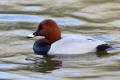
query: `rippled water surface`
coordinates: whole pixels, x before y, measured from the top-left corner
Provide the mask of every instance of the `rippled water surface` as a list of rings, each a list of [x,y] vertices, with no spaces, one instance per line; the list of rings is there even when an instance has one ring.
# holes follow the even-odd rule
[[[28,0],[0,0],[0,79],[3,80],[120,80],[120,26],[120,1],[118,0]],[[36,28],[40,21],[41,21],[49,18],[55,20],[58,24],[62,32],[62,33],[79,34],[90,36],[92,36],[98,39],[105,41],[107,43],[112,44],[116,47],[115,48],[114,50],[108,50],[108,53],[104,52],[100,53],[89,53],[81,55],[67,56],[66,55],[53,57],[55,56],[48,56],[41,59],[37,58],[34,54],[32,50],[32,46],[34,42],[37,38],[31,39],[25,39],[24,36],[30,33]]]

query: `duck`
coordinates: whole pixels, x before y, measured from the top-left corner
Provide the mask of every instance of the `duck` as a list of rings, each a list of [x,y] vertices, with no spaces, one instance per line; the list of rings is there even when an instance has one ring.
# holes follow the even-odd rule
[[[44,36],[41,38],[36,40],[33,46],[33,50],[35,54],[39,55],[43,55],[43,56],[48,55],[65,54],[69,54],[67,55],[74,54],[83,54],[87,53],[94,52],[102,50],[107,50],[105,49],[111,48],[111,45],[107,44],[103,41],[96,39],[90,36],[85,36],[78,34],[61,34],[61,31],[57,24],[54,20],[50,19],[46,19],[42,21],[41,21],[37,28],[36,29],[33,33],[26,36],[24,37],[27,38],[32,38],[36,36]]]

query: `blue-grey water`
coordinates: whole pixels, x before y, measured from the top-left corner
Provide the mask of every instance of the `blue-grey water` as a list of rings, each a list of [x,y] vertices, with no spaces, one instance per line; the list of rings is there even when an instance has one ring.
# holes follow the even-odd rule
[[[0,0],[0,80],[120,80],[120,1],[118,0]],[[79,34],[90,36],[92,36],[114,46],[114,50],[108,50],[108,52],[89,53],[80,55],[70,55],[48,56],[41,59],[35,56],[35,55],[32,50],[32,46],[34,42],[34,41],[39,38],[28,39],[30,40],[24,38],[24,36],[28,34],[33,32],[38,25],[41,20],[48,19],[49,18],[55,20],[58,24],[60,28],[62,33]]]

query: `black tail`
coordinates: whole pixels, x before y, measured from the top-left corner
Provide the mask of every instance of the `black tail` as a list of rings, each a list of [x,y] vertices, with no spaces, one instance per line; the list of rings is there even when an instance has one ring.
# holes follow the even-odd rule
[[[101,51],[105,50],[109,48],[112,48],[112,46],[108,44],[100,44],[102,45],[98,45],[96,49],[98,50],[96,51]]]

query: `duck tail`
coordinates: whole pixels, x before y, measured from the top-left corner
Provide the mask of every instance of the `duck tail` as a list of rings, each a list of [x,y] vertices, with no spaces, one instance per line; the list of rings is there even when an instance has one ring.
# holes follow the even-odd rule
[[[98,50],[96,51],[101,51],[105,50],[109,48],[112,48],[112,46],[108,44],[100,44],[102,45],[98,45],[96,49]]]

